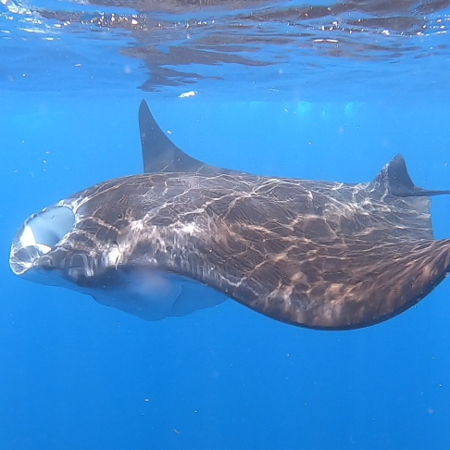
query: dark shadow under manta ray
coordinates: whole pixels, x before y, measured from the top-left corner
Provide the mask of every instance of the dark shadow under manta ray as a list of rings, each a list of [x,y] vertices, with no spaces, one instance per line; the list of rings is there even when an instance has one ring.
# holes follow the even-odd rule
[[[130,274],[137,272],[148,278],[150,273],[163,273],[162,280],[170,280],[163,293],[171,301],[181,295],[179,290],[173,292],[172,275],[182,280],[180,289],[188,293],[193,280],[250,308],[285,323],[319,329],[350,329],[372,325],[393,317],[420,301],[447,275],[450,264],[450,240],[435,240],[432,233],[430,213],[430,195],[450,194],[450,191],[428,191],[415,186],[408,175],[404,159],[398,154],[371,183],[350,184],[258,176],[214,167],[193,159],[176,147],[160,129],[143,100],[139,112],[139,118],[145,174],[107,181],[64,200],[27,220],[17,234],[11,249],[10,266],[15,273],[44,283],[62,285],[88,293],[98,300],[148,319],[142,308],[142,291],[129,290],[135,279]],[[119,302],[117,292],[126,292]],[[183,315],[179,310],[165,315]]]

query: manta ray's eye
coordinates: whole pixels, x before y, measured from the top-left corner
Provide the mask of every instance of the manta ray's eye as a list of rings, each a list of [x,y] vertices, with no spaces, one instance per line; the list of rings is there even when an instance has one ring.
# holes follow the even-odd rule
[[[123,214],[121,213],[120,212],[117,216],[118,219],[122,219],[123,218]]]

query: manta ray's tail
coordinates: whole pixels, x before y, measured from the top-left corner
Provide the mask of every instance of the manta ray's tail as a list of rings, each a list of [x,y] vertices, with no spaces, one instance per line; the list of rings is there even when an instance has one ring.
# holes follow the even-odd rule
[[[382,199],[390,207],[403,210],[407,220],[407,224],[408,233],[411,237],[423,239],[434,239],[433,235],[430,210],[431,201],[430,196],[448,194],[450,194],[450,190],[428,190],[415,186],[408,173],[405,161],[401,155],[397,155],[388,163],[368,186],[368,191],[371,197],[379,200]]]
[[[423,196],[429,196],[450,194],[450,190],[428,190],[415,186],[408,173],[405,161],[401,155],[397,155],[384,167],[371,184],[371,190],[378,190],[382,189],[385,192],[398,197]]]

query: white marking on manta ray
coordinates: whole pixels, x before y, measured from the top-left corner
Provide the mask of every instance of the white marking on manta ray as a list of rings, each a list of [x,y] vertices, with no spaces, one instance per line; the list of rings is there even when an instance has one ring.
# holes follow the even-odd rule
[[[201,233],[202,231],[195,223],[191,222],[191,223],[184,224],[180,223],[178,225],[180,234],[192,236],[196,234]]]
[[[119,263],[120,263],[122,254],[123,254],[119,246],[112,246],[106,253],[104,258],[104,262],[105,266],[112,267],[118,267]]]
[[[205,285],[201,285],[181,276],[165,272],[136,269],[130,273],[122,274],[124,288],[116,289],[113,293],[101,290],[90,294],[100,303],[117,308],[148,321],[156,321],[171,317],[178,317],[190,314],[198,310],[214,307],[227,300],[227,296]]]

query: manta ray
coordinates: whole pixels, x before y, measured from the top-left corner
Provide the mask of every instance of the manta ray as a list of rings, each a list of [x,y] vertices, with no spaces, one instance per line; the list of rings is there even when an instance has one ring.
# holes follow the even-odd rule
[[[147,320],[159,320],[172,316],[182,316],[231,299],[269,317],[289,324],[316,329],[340,330],[364,327],[379,323],[399,314],[419,302],[450,272],[450,239],[435,240],[432,233],[429,197],[450,192],[421,189],[413,184],[402,156],[395,156],[371,182],[355,184],[262,176],[212,166],[191,157],[178,148],[158,126],[145,101],[140,104],[139,117],[144,173],[106,181],[75,194],[29,217],[20,228],[12,244],[9,266],[16,275],[45,284],[65,287],[90,295],[99,303],[118,308]]]

